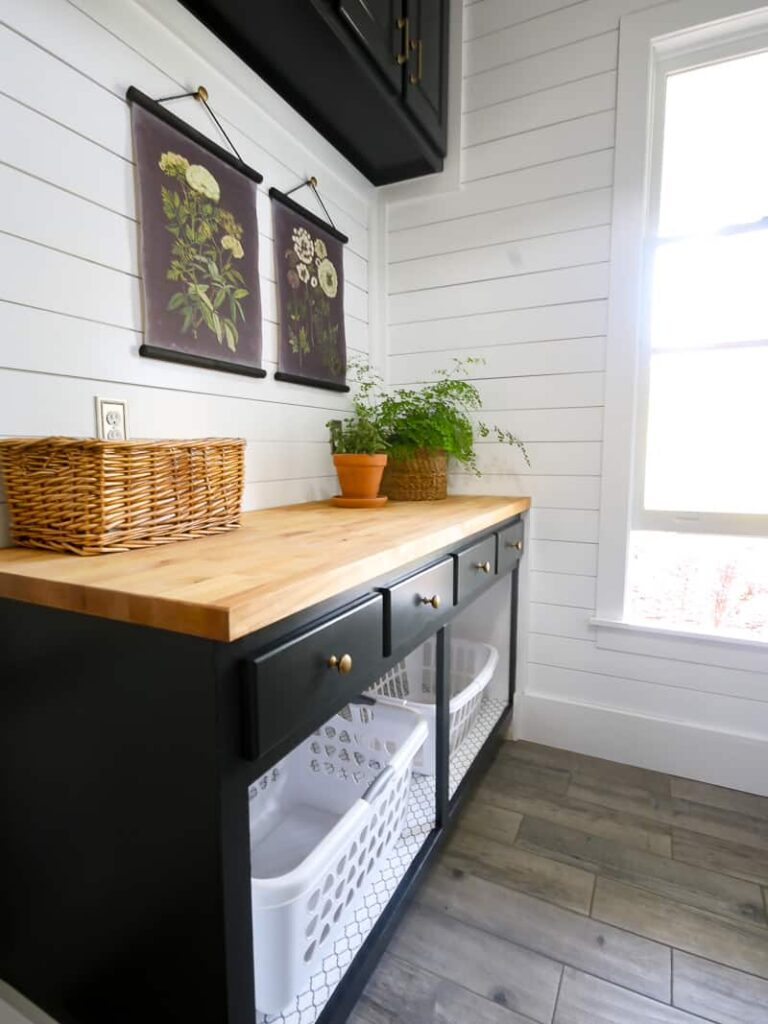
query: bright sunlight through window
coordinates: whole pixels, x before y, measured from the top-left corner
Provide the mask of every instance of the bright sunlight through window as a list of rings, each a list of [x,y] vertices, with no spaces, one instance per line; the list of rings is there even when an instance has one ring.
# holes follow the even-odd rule
[[[650,513],[656,523],[699,523],[698,532],[679,533],[636,528],[632,533],[628,571],[626,618],[635,622],[768,641],[768,542],[764,538],[727,535],[728,523],[768,514],[768,473],[765,466],[768,435],[768,55],[760,53],[669,75],[667,81],[657,230],[650,240],[649,360],[645,446],[639,457],[645,472],[637,488],[642,500],[635,526],[647,526]],[[718,515],[717,535],[705,531]]]

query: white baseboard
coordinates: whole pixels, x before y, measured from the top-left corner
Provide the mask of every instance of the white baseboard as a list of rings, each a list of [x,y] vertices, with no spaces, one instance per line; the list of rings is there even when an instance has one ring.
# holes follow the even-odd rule
[[[643,716],[600,706],[568,702],[530,694],[517,694],[512,732],[513,738],[524,740],[752,793],[768,796],[768,739],[709,729],[679,721]]]

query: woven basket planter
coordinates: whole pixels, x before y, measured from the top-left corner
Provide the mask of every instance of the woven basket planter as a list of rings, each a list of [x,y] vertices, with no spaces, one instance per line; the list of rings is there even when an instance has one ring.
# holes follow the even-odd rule
[[[434,452],[421,449],[407,458],[395,458],[390,455],[383,476],[380,492],[392,500],[413,501],[446,499],[447,495],[447,456],[445,452]]]
[[[66,438],[0,440],[0,470],[5,486],[11,521],[11,538],[14,545],[87,555],[125,551],[229,531],[239,526],[244,474],[244,441],[239,439],[215,439],[112,442]]]

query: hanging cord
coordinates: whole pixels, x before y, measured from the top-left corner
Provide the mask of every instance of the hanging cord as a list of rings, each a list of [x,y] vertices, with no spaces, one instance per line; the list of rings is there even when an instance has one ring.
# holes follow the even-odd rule
[[[300,189],[304,187],[310,187],[317,199],[328,221],[335,230],[338,230],[335,225],[317,189],[317,181],[316,177],[312,176],[310,178],[283,194],[288,196]]]
[[[242,164],[244,162],[240,154],[216,115],[208,103],[208,90],[203,86],[199,86],[197,90],[193,92],[189,92],[158,99],[156,103],[164,103],[184,98],[193,98],[202,103],[219,129],[237,158]]]

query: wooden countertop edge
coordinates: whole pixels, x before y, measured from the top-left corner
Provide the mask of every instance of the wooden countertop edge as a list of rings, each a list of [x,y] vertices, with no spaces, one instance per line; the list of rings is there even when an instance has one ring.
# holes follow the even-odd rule
[[[195,602],[173,597],[151,596],[80,583],[75,584],[0,570],[0,597],[147,627],[162,629],[213,641],[231,642],[386,574],[395,574],[410,564],[529,510],[530,498],[500,498],[498,507],[468,514],[461,522],[429,531],[408,542],[396,541],[391,548],[341,563],[331,571],[289,578],[282,587],[271,581],[268,595],[260,585],[250,586],[222,602]],[[39,600],[41,581],[45,586],[45,601]],[[281,609],[276,615],[271,611],[276,605]]]

